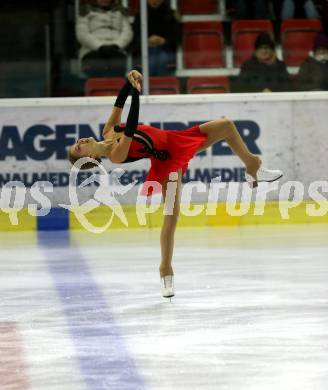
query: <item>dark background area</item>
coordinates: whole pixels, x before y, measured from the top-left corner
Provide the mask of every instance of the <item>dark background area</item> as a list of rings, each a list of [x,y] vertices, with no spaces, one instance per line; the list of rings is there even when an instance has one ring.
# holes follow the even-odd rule
[[[0,97],[23,97],[56,96],[65,94],[65,83],[71,90],[71,94],[80,94],[79,89],[79,80],[70,75],[70,58],[77,58],[77,45],[74,30],[74,0],[35,0],[31,1],[15,0],[2,0],[0,6]]]

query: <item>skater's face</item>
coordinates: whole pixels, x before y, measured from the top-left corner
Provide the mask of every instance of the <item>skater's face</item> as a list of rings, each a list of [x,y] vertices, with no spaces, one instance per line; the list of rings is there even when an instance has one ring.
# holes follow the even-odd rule
[[[78,140],[75,144],[71,146],[70,151],[70,155],[76,159],[84,157],[94,157],[95,148],[97,143],[97,141],[92,137],[88,137],[90,138],[82,138]]]

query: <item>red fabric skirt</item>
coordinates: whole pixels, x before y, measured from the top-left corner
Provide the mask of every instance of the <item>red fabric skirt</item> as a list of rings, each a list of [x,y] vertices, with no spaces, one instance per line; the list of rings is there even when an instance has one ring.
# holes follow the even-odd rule
[[[156,181],[162,185],[171,172],[176,172],[181,169],[183,175],[187,169],[189,161],[191,160],[207,139],[207,134],[201,133],[199,125],[190,128],[185,130],[161,130],[145,125],[141,125],[137,128],[151,137],[156,149],[164,149],[168,151],[170,155],[170,159],[164,161],[162,160],[156,159],[152,156],[150,157],[151,163],[151,167],[146,178],[146,181]],[[144,183],[141,193],[143,195],[149,195],[160,191],[154,186],[152,190]]]

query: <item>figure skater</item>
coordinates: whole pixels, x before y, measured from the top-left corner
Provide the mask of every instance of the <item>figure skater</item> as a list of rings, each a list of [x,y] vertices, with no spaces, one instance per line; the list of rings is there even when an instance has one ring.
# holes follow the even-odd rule
[[[174,296],[174,290],[172,261],[174,242],[174,236],[179,214],[181,178],[187,168],[189,162],[196,153],[203,150],[220,141],[225,140],[234,153],[242,160],[246,168],[245,178],[251,187],[256,187],[258,182],[272,182],[282,177],[282,172],[278,170],[270,170],[262,167],[260,158],[250,152],[242,139],[233,122],[227,119],[218,119],[181,131],[169,130],[165,131],[146,125],[138,125],[139,109],[139,96],[141,89],[142,76],[138,71],[134,70],[128,74],[128,80],[119,93],[116,100],[111,114],[103,130],[104,141],[97,142],[94,138],[82,138],[69,148],[69,159],[73,165],[79,158],[88,157],[100,160],[101,156],[108,158],[114,163],[125,163],[135,161],[144,158],[149,158],[151,162],[151,167],[145,181],[158,181],[162,186],[164,205],[167,199],[167,185],[170,172],[177,172],[177,184],[172,215],[164,215],[163,223],[160,236],[161,254],[160,272],[162,295],[167,298]],[[132,98],[126,126],[121,126],[121,115],[126,100],[132,89]],[[88,161],[83,168],[88,170],[96,165]]]

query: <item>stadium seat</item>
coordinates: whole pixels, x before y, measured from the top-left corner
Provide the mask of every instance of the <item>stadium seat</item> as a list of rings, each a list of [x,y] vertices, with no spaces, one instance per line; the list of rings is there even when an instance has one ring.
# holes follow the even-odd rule
[[[132,13],[130,14],[134,15],[139,11],[140,7],[140,0],[130,0],[128,1],[128,5],[129,13]]]
[[[187,22],[183,24],[183,40],[182,44],[184,61],[184,68],[217,68],[225,66],[224,51],[224,46],[223,27],[221,22],[207,21],[209,22]]]
[[[183,14],[213,14],[217,13],[218,9],[218,4],[216,0],[201,0],[203,1],[195,0],[179,0],[178,7],[179,11]]]
[[[190,77],[187,82],[187,92],[192,94],[213,93],[224,93],[229,92],[230,88],[230,84],[228,76],[203,76],[205,77],[197,76],[194,77]]]
[[[116,96],[121,88],[125,82],[125,78],[121,77],[116,77],[114,78],[91,78],[86,81],[85,86],[85,96]]]
[[[180,83],[178,78],[174,76],[164,76],[160,77],[150,77],[149,82],[149,84],[150,94],[154,95],[173,94],[179,94],[180,92]]]
[[[322,31],[322,24],[320,20],[316,19],[288,19],[283,22],[281,28],[281,37],[283,53],[283,58],[287,66],[300,66],[304,61],[313,47],[314,39],[318,32]]]
[[[234,62],[234,67],[239,67],[247,60],[251,57],[254,51],[255,46],[255,42],[258,35],[263,32],[268,32],[272,37],[274,36],[272,23],[268,20],[237,20],[232,22],[232,39]]]

